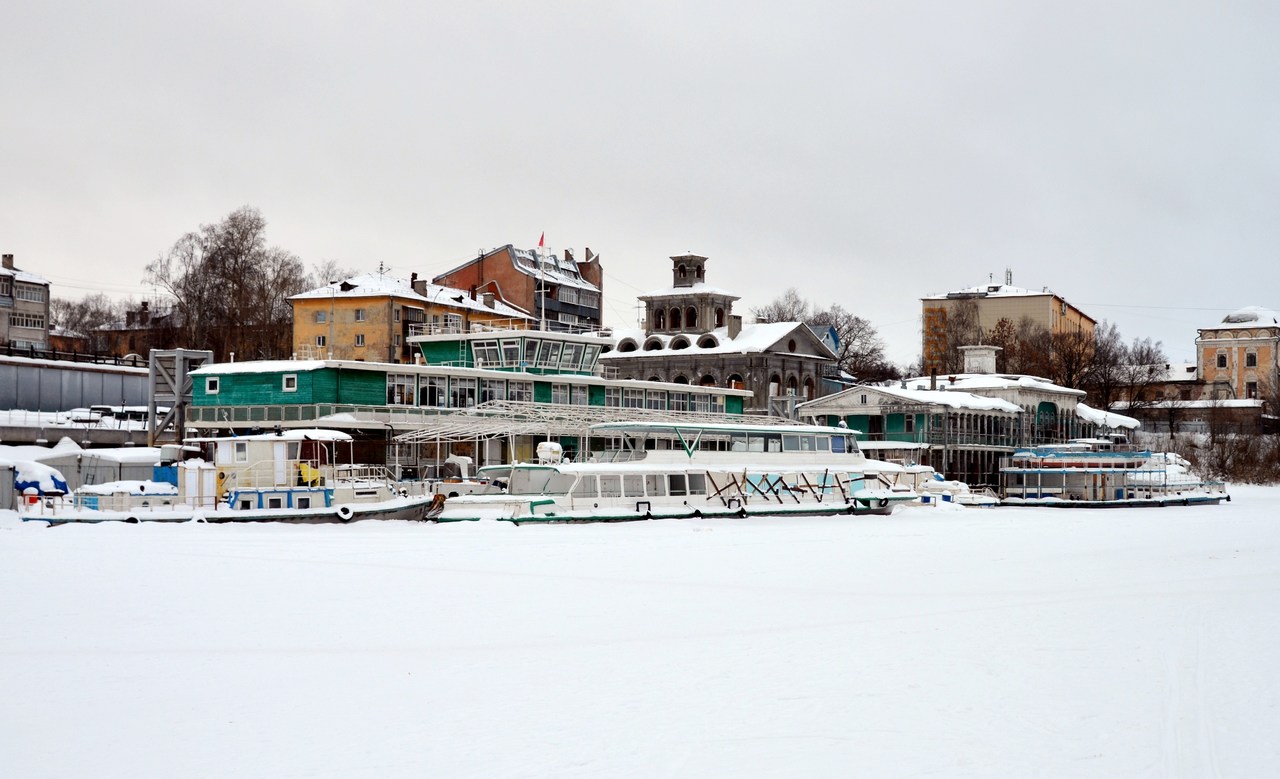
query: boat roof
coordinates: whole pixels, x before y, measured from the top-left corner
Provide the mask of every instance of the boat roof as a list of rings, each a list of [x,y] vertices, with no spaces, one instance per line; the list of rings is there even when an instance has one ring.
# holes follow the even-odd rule
[[[671,433],[689,431],[748,434],[753,433],[815,434],[834,435],[861,435],[860,431],[842,427],[837,427],[797,424],[708,423],[692,422],[611,422],[592,425],[589,429],[593,432]]]
[[[341,431],[317,428],[297,429],[292,428],[260,434],[196,437],[185,439],[186,442],[191,442],[248,441],[285,440],[336,441],[352,441],[352,435]]]

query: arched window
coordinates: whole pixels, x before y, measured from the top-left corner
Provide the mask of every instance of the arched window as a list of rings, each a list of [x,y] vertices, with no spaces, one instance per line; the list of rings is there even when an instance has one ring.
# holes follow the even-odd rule
[[[714,376],[710,374],[704,374],[699,382],[700,386],[713,387],[717,385],[717,382]]]
[[[730,375],[726,381],[726,387],[734,389],[744,389],[744,381],[741,375],[736,373]]]
[[[653,382],[659,382],[663,380],[658,376],[654,375],[649,377],[648,381]]]
[[[674,350],[686,349],[691,345],[689,339],[684,336],[679,336],[673,338],[670,344],[670,348]]]
[[[775,397],[781,395],[782,383],[781,377],[776,374],[770,376],[768,394],[771,397]]]
[[[714,327],[719,328],[725,326],[725,313],[723,307],[717,307],[715,310],[715,320]]]
[[[643,348],[646,351],[652,351],[661,350],[663,346],[662,340],[656,337],[651,337],[645,341]]]
[[[708,333],[699,338],[697,345],[701,348],[713,348],[718,347],[719,343],[715,336]]]
[[[813,379],[810,377],[805,379],[804,384],[804,396],[806,400],[812,400],[815,396],[815,385]]]
[[[790,376],[787,380],[787,395],[797,395],[797,381],[794,376]]]
[[[664,309],[658,309],[654,311],[653,318],[653,325],[654,329],[665,329],[666,313]]]
[[[689,385],[689,379],[685,376],[681,374],[676,376],[672,379],[672,383]]]
[[[682,327],[681,320],[681,309],[673,307],[670,311],[669,318],[669,325],[670,329],[677,330]]]
[[[618,344],[617,348],[619,352],[630,352],[638,350],[638,345],[636,341],[630,338],[623,338]]]
[[[704,268],[701,266],[697,266],[696,271],[696,277],[699,279],[703,278],[704,272]]]
[[[687,278],[687,268],[685,264],[682,263],[677,266],[678,276],[681,278]]]
[[[688,307],[685,312],[685,328],[692,329],[697,327],[698,317],[696,308],[692,307]]]

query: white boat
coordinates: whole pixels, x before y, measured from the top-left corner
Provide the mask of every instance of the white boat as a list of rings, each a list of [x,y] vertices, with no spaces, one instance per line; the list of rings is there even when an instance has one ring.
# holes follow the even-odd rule
[[[421,488],[410,494],[408,484],[395,482],[383,467],[341,463],[340,448],[346,447],[350,463],[351,436],[339,431],[311,429],[242,436],[188,439],[183,449],[199,448],[202,456],[179,460],[177,454],[157,468],[161,478],[147,482],[120,482],[82,487],[64,498],[45,498],[24,508],[24,519],[43,520],[53,524],[112,521],[172,521],[241,522],[245,521],[346,522],[367,518],[423,520],[444,499]]]
[[[1093,508],[1215,504],[1230,499],[1225,483],[1201,479],[1192,473],[1188,461],[1174,454],[1140,450],[1128,444],[1121,435],[1108,438],[1074,439],[1068,443],[1020,449],[1001,462],[1002,505],[1038,505],[1058,507]]]
[[[437,521],[496,519],[514,522],[586,522],[670,518],[805,514],[888,514],[898,504],[919,501],[918,488],[936,473],[926,466],[907,466],[867,459],[858,448],[853,431],[843,428],[803,425],[618,422],[593,425],[589,430],[591,454],[584,462],[563,462],[559,445],[549,441],[539,445],[539,462],[481,468],[476,477],[506,490],[497,494],[473,494],[447,498]]]

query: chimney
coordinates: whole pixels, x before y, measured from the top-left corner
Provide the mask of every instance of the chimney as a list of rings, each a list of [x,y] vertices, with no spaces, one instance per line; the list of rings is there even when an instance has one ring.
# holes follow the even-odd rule
[[[495,305],[495,295],[491,292],[484,292],[482,295],[482,301],[484,306],[488,308],[493,309]]]
[[[742,319],[741,315],[731,315],[728,320],[728,335],[730,339],[734,339],[740,334],[742,327]]]
[[[14,268],[14,255],[7,253],[2,255],[3,268],[11,270],[15,269]]]
[[[149,307],[149,301],[143,301],[138,315],[138,325],[145,326],[149,325],[150,316]]]
[[[477,285],[470,285],[470,297],[472,301],[476,300],[477,296]]]

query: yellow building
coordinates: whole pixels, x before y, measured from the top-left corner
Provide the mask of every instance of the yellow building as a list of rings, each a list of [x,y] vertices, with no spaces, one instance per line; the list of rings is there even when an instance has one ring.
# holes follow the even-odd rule
[[[926,375],[933,370],[940,371],[948,349],[954,345],[948,342],[948,316],[960,305],[972,300],[978,320],[975,325],[983,333],[990,333],[999,321],[1006,318],[1017,327],[1025,318],[1053,333],[1082,332],[1092,337],[1097,321],[1046,288],[1036,291],[1012,286],[1011,274],[1006,274],[1006,284],[994,283],[922,298],[923,341],[922,346],[923,370]]]
[[[1196,340],[1199,376],[1208,386],[1210,392],[1216,398],[1255,399],[1273,392],[1280,383],[1280,313],[1260,307],[1248,307],[1227,315],[1218,325],[1198,330],[1199,336]]]
[[[304,359],[336,359],[399,363],[413,362],[408,336],[429,329],[465,332],[477,325],[492,324],[520,328],[530,326],[533,321],[527,313],[490,294],[481,294],[431,284],[414,276],[407,282],[379,274],[364,274],[290,297],[293,310],[293,349],[296,357]]]

